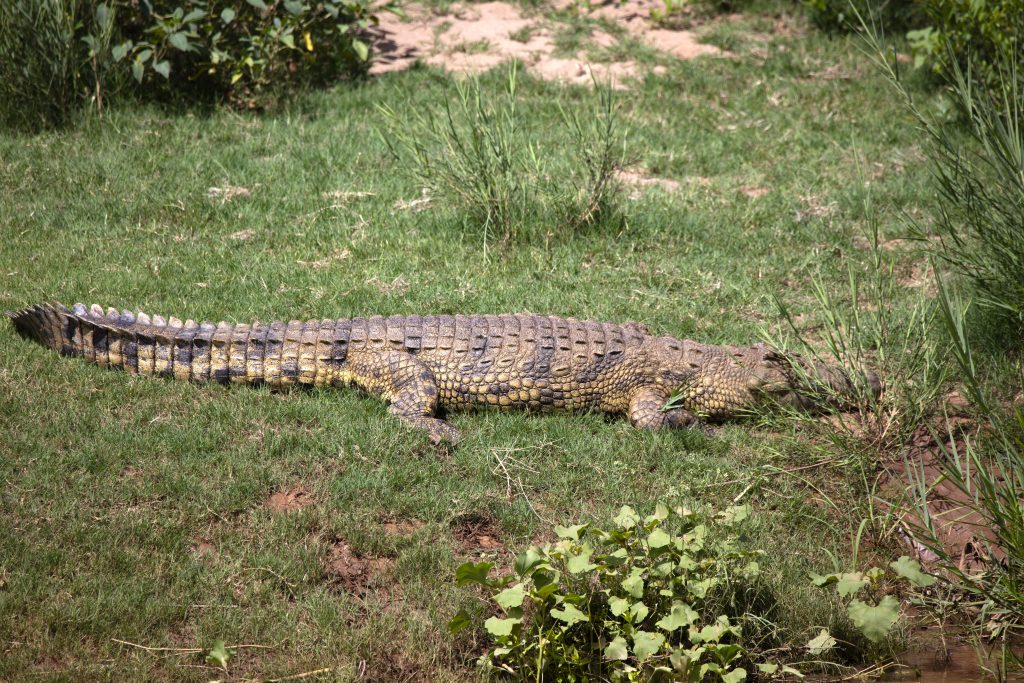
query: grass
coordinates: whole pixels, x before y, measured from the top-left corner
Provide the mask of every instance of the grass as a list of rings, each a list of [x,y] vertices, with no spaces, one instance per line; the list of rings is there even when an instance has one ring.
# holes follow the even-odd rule
[[[844,553],[870,503],[857,463],[839,458],[789,424],[740,423],[682,433],[648,434],[598,415],[535,416],[482,412],[453,416],[465,439],[456,452],[438,452],[390,418],[383,404],[352,391],[271,392],[174,383],[103,371],[28,344],[2,324],[0,344],[0,680],[206,680],[218,676],[196,652],[148,651],[116,641],[163,648],[209,648],[216,640],[264,647],[238,649],[229,669],[233,681],[328,669],[314,680],[467,679],[479,647],[470,636],[450,641],[444,623],[473,596],[453,587],[453,568],[468,557],[516,551],[557,524],[592,518],[607,521],[623,503],[744,500],[759,512],[749,541],[770,552],[764,570],[781,598],[775,618],[786,643],[801,645],[826,625],[840,638],[845,628],[805,577]],[[815,324],[814,280],[842,290],[849,267],[867,268],[872,257],[856,240],[867,220],[861,207],[870,191],[884,240],[899,237],[901,212],[927,213],[928,181],[911,122],[852,42],[796,31],[755,56],[672,64],[619,101],[631,151],[646,172],[681,182],[678,192],[649,191],[628,203],[621,228],[517,243],[483,253],[478,224],[456,208],[436,203],[419,212],[397,207],[420,196],[420,187],[399,170],[376,131],[375,106],[413,109],[440,103],[453,82],[436,71],[419,69],[296,99],[271,116],[227,112],[173,115],[151,108],[113,110],[68,132],[0,137],[0,273],[0,308],[16,308],[39,300],[86,301],[199,319],[299,319],[372,314],[533,311],[612,321],[641,320],[657,331],[714,343],[749,343],[781,324],[773,296]],[[520,111],[542,131],[557,128],[561,107],[592,106],[595,94],[523,78]],[[382,558],[358,591],[328,566],[342,541],[363,558]],[[266,506],[271,494],[300,485],[309,493],[306,507],[280,513]],[[386,522],[421,521],[409,534],[389,533]],[[250,190],[227,201],[208,192],[230,186]],[[908,271],[917,261],[909,250],[889,256]],[[879,173],[859,180],[856,158]],[[501,70],[482,81],[497,92]],[[855,78],[823,77],[834,66]],[[793,476],[778,472],[822,462]]]

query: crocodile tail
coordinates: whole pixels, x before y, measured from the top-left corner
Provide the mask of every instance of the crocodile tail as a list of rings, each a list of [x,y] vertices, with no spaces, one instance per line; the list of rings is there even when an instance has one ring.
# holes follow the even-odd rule
[[[253,325],[186,321],[125,311],[75,304],[71,310],[59,303],[34,305],[20,311],[7,313],[20,335],[69,356],[81,357],[104,367],[120,368],[135,374],[165,376],[195,381],[211,380],[226,383],[268,384],[275,387],[332,383],[337,362],[343,360],[347,350],[349,325],[347,321],[319,321],[260,324]]]

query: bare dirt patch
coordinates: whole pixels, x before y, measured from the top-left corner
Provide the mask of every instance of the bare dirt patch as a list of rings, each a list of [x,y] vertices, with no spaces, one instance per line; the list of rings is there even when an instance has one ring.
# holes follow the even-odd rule
[[[377,74],[406,69],[418,61],[457,73],[483,72],[511,59],[522,61],[534,75],[548,80],[585,85],[598,81],[611,83],[613,87],[623,88],[629,80],[642,77],[645,68],[633,61],[590,60],[583,49],[568,57],[555,57],[555,36],[564,24],[539,16],[525,16],[520,8],[508,2],[485,2],[470,4],[454,3],[446,15],[437,15],[420,6],[408,6],[405,19],[384,13],[372,36],[377,56],[369,73]],[[662,3],[643,0],[626,3],[606,2],[592,11],[590,15],[619,23],[631,34],[656,49],[681,59],[691,59],[699,56],[727,54],[716,47],[700,43],[695,32],[654,27],[651,22],[651,10]],[[595,31],[587,42],[594,47],[609,49],[617,43],[617,38],[606,31]],[[664,72],[664,67],[654,66],[652,72]]]
[[[417,531],[425,526],[423,521],[416,519],[406,519],[390,517],[385,517],[380,520],[384,530],[389,536],[398,537],[407,537],[412,535]]]
[[[264,505],[275,512],[282,513],[303,508],[309,505],[313,502],[312,498],[306,490],[303,485],[299,484],[290,488],[280,490],[269,496]]]
[[[325,562],[325,572],[330,581],[338,585],[346,592],[361,596],[365,594],[370,587],[384,584],[386,578],[394,568],[395,562],[394,558],[363,556],[353,551],[347,541],[337,538],[330,544]]]
[[[471,553],[484,552],[492,553],[505,550],[497,524],[490,518],[480,514],[470,513],[457,516],[452,522],[452,534],[463,552]]]
[[[624,170],[617,173],[617,179],[627,186],[633,188],[630,194],[630,199],[637,199],[641,195],[643,191],[649,188],[659,188],[664,191],[669,193],[678,191],[681,187],[681,183],[673,179],[655,177],[647,175],[640,171],[636,170]]]

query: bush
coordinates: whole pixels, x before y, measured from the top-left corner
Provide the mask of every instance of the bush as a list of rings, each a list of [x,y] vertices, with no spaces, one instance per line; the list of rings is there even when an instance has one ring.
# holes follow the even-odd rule
[[[122,39],[110,51],[112,61],[129,65],[136,81],[154,88],[199,95],[210,93],[244,102],[279,83],[322,83],[364,70],[370,50],[358,33],[376,19],[365,2],[346,0],[321,0],[310,4],[302,0],[226,2],[199,0],[142,0],[142,4],[122,4],[114,10],[125,15],[119,23]]]
[[[816,26],[829,33],[845,33],[856,29],[859,24],[858,17],[871,17],[889,32],[899,33],[921,25],[925,18],[921,10],[919,0],[803,0]]]
[[[272,0],[109,0],[10,0],[0,4],[0,123],[33,129],[65,125],[84,104],[91,101],[101,113],[105,98],[132,90],[145,99],[180,99],[184,101],[227,99],[237,104],[253,104],[271,88],[331,82],[339,77],[361,73],[368,63],[369,47],[359,36],[376,19],[368,0]]]
[[[101,34],[93,22],[96,15],[94,4],[83,0],[8,0],[0,3],[0,125],[34,130],[46,126],[60,126],[68,123],[89,91],[87,51],[80,42],[81,27],[85,26],[90,33]]]
[[[955,77],[952,68],[955,63],[963,70],[968,69],[968,61],[977,78],[991,86],[999,82],[999,66],[1014,60],[1019,62],[1024,43],[1020,37],[1024,35],[1024,14],[1019,0],[988,0],[984,3],[973,0],[918,0],[931,25],[907,34],[918,67],[930,63],[935,70],[950,78]]]
[[[514,62],[501,92],[493,97],[487,96],[479,78],[455,81],[455,98],[447,98],[442,111],[414,108],[404,117],[388,106],[380,108],[387,126],[379,132],[404,171],[425,187],[433,196],[463,211],[469,222],[480,227],[485,248],[495,238],[503,240],[530,236],[530,225],[571,231],[598,223],[616,214],[621,192],[616,173],[623,165],[623,147],[611,88],[598,86],[598,105],[592,115],[582,117],[562,109],[561,120],[568,142],[569,166],[556,168],[551,165],[558,155],[542,155],[537,130],[527,130],[518,111],[517,68]]]
[[[783,669],[773,662],[754,664],[752,654],[746,648],[745,617],[756,596],[760,554],[743,550],[738,537],[751,509],[746,506],[733,507],[712,516],[658,505],[654,514],[642,519],[631,507],[623,507],[615,519],[616,527],[607,532],[586,524],[554,528],[560,540],[543,548],[531,547],[515,560],[515,573],[501,578],[490,578],[491,562],[466,563],[457,570],[458,585],[483,585],[491,615],[483,624],[495,643],[479,661],[484,668],[523,680],[646,680],[660,672],[675,680],[739,682],[748,677],[748,668],[771,674]],[[454,632],[469,626],[473,619],[463,610],[449,624]],[[750,618],[750,623],[768,624],[762,614]]]
[[[878,63],[901,94],[930,142],[928,153],[937,183],[939,214],[934,226],[914,225],[918,237],[931,248],[933,254],[974,283],[980,295],[979,302],[991,310],[1009,315],[1017,325],[1024,322],[1024,213],[1024,104],[1021,100],[1024,63],[1020,50],[1001,57],[993,64],[978,63],[971,57],[965,70],[956,59],[954,44],[945,42],[950,72],[950,91],[963,117],[951,124],[922,112],[901,80],[897,62],[890,61],[876,33],[868,29],[867,35]]]

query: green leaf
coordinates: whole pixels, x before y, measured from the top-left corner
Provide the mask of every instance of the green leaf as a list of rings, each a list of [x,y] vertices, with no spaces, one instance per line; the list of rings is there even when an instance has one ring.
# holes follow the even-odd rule
[[[507,636],[511,634],[514,627],[521,622],[521,618],[509,618],[503,619],[496,617],[490,617],[484,623],[485,629],[492,635],[498,637]]]
[[[141,83],[143,79],[145,68],[142,62],[138,58],[132,62],[132,72],[134,77],[137,82]]]
[[[827,629],[822,629],[819,634],[808,642],[805,646],[812,656],[818,656],[832,649],[837,643],[836,639],[832,637]]]
[[[899,618],[899,602],[889,595],[883,597],[878,605],[873,606],[858,600],[852,601],[848,608],[848,613],[855,626],[871,641],[877,643],[882,641]]]
[[[581,532],[585,531],[590,525],[588,524],[581,524],[567,527],[556,525],[553,530],[558,537],[579,541],[581,537]]]
[[[514,587],[505,589],[494,596],[494,600],[505,610],[516,607],[520,607],[523,603],[525,597],[525,593],[521,584]]]
[[[579,554],[571,556],[567,562],[567,568],[570,573],[577,574],[595,569],[598,566],[590,562],[590,558],[594,550],[589,545],[585,545]]]
[[[743,667],[738,667],[726,673],[721,674],[722,683],[740,683],[746,679],[747,675],[747,671]]]
[[[186,35],[182,32],[175,32],[168,37],[168,43],[180,51],[189,51],[190,47],[190,44]]]
[[[288,47],[294,50],[295,44],[294,37],[292,33],[285,33],[280,36],[281,42]]]
[[[779,665],[776,663],[760,663],[756,665],[759,672],[769,675],[769,676],[775,674],[779,669]]]
[[[668,507],[662,503],[657,503],[654,513],[646,518],[645,523],[650,523],[656,520],[660,522],[668,518],[670,511]]]
[[[220,17],[224,24],[230,24],[236,16],[235,10],[229,7],[222,10]]]
[[[153,53],[152,49],[147,48],[140,51],[136,56],[136,60],[141,63],[145,63],[149,60]]]
[[[653,655],[656,654],[665,642],[665,638],[662,634],[642,631],[636,631],[633,635],[633,650],[636,657],[639,662],[644,662]]]
[[[788,665],[783,665],[782,669],[783,673],[795,676],[801,679],[805,677],[804,674],[797,669],[792,667]]]
[[[527,549],[515,559],[514,567],[516,572],[521,576],[525,576],[539,564],[543,559],[539,551],[536,547],[532,546]]]
[[[263,12],[267,11],[268,7],[263,0],[245,0],[248,4],[258,10]]]
[[[111,14],[108,5],[105,3],[101,3],[96,6],[95,14],[97,26],[102,30],[105,29],[111,18]]]
[[[212,666],[216,666],[226,670],[229,662],[232,657],[232,652],[227,649],[223,640],[217,640],[211,649],[206,653],[206,662]]]
[[[625,505],[620,508],[619,514],[613,520],[620,528],[629,529],[639,524],[640,518],[636,511],[628,505]]]
[[[369,49],[366,43],[356,38],[352,38],[352,47],[360,61],[367,61],[369,54]]]
[[[751,510],[750,506],[745,504],[731,507],[718,513],[718,517],[724,524],[728,525],[741,523],[749,517]]]
[[[628,659],[628,645],[625,639],[621,635],[615,637],[612,641],[606,648],[604,652],[604,659],[621,661]]]
[[[589,616],[578,609],[573,605],[567,602],[562,604],[562,609],[552,609],[550,613],[552,617],[564,622],[570,626],[579,622],[590,622]]]
[[[489,562],[476,563],[468,562],[459,566],[456,570],[456,584],[461,587],[470,584],[477,584],[487,586],[490,584],[487,577],[494,564]]]
[[[923,588],[930,586],[936,582],[936,578],[923,572],[921,566],[916,560],[912,560],[909,556],[901,556],[898,560],[891,562],[889,566],[895,571],[897,575],[907,580],[916,587]]]
[[[664,617],[655,624],[660,628],[670,632],[683,627],[687,627],[696,622],[699,617],[698,613],[691,608],[688,604],[681,602],[674,602],[672,606],[670,614]]]
[[[635,570],[631,574],[622,581],[622,588],[630,595],[635,598],[639,598],[642,597],[644,589],[644,581],[639,572]]]
[[[206,16],[206,12],[202,9],[194,9],[183,17],[182,22],[188,24],[199,20]]]
[[[287,0],[283,3],[286,10],[293,15],[299,15],[308,9],[303,3],[296,0]]]
[[[631,610],[635,623],[639,624],[645,620],[649,613],[649,609],[641,600],[632,605]]]
[[[838,582],[839,578],[837,574],[820,575],[810,571],[809,576],[814,586],[823,587]]]
[[[126,57],[132,45],[132,41],[129,40],[113,47],[111,51],[112,56],[115,62],[120,62]]]
[[[472,621],[467,612],[463,609],[458,612],[448,623],[449,633],[454,634],[459,632],[472,625]]]
[[[621,616],[628,608],[630,604],[629,601],[623,598],[612,596],[608,601],[610,610],[613,616]]]
[[[170,63],[165,60],[158,62],[154,62],[151,67],[158,73],[166,79],[169,79],[170,67]]]
[[[836,587],[838,594],[842,597],[848,597],[854,595],[869,584],[868,580],[860,573],[845,573],[838,576]]]
[[[655,549],[665,547],[671,543],[671,537],[666,532],[659,528],[655,528],[648,536],[648,544],[650,548]]]

